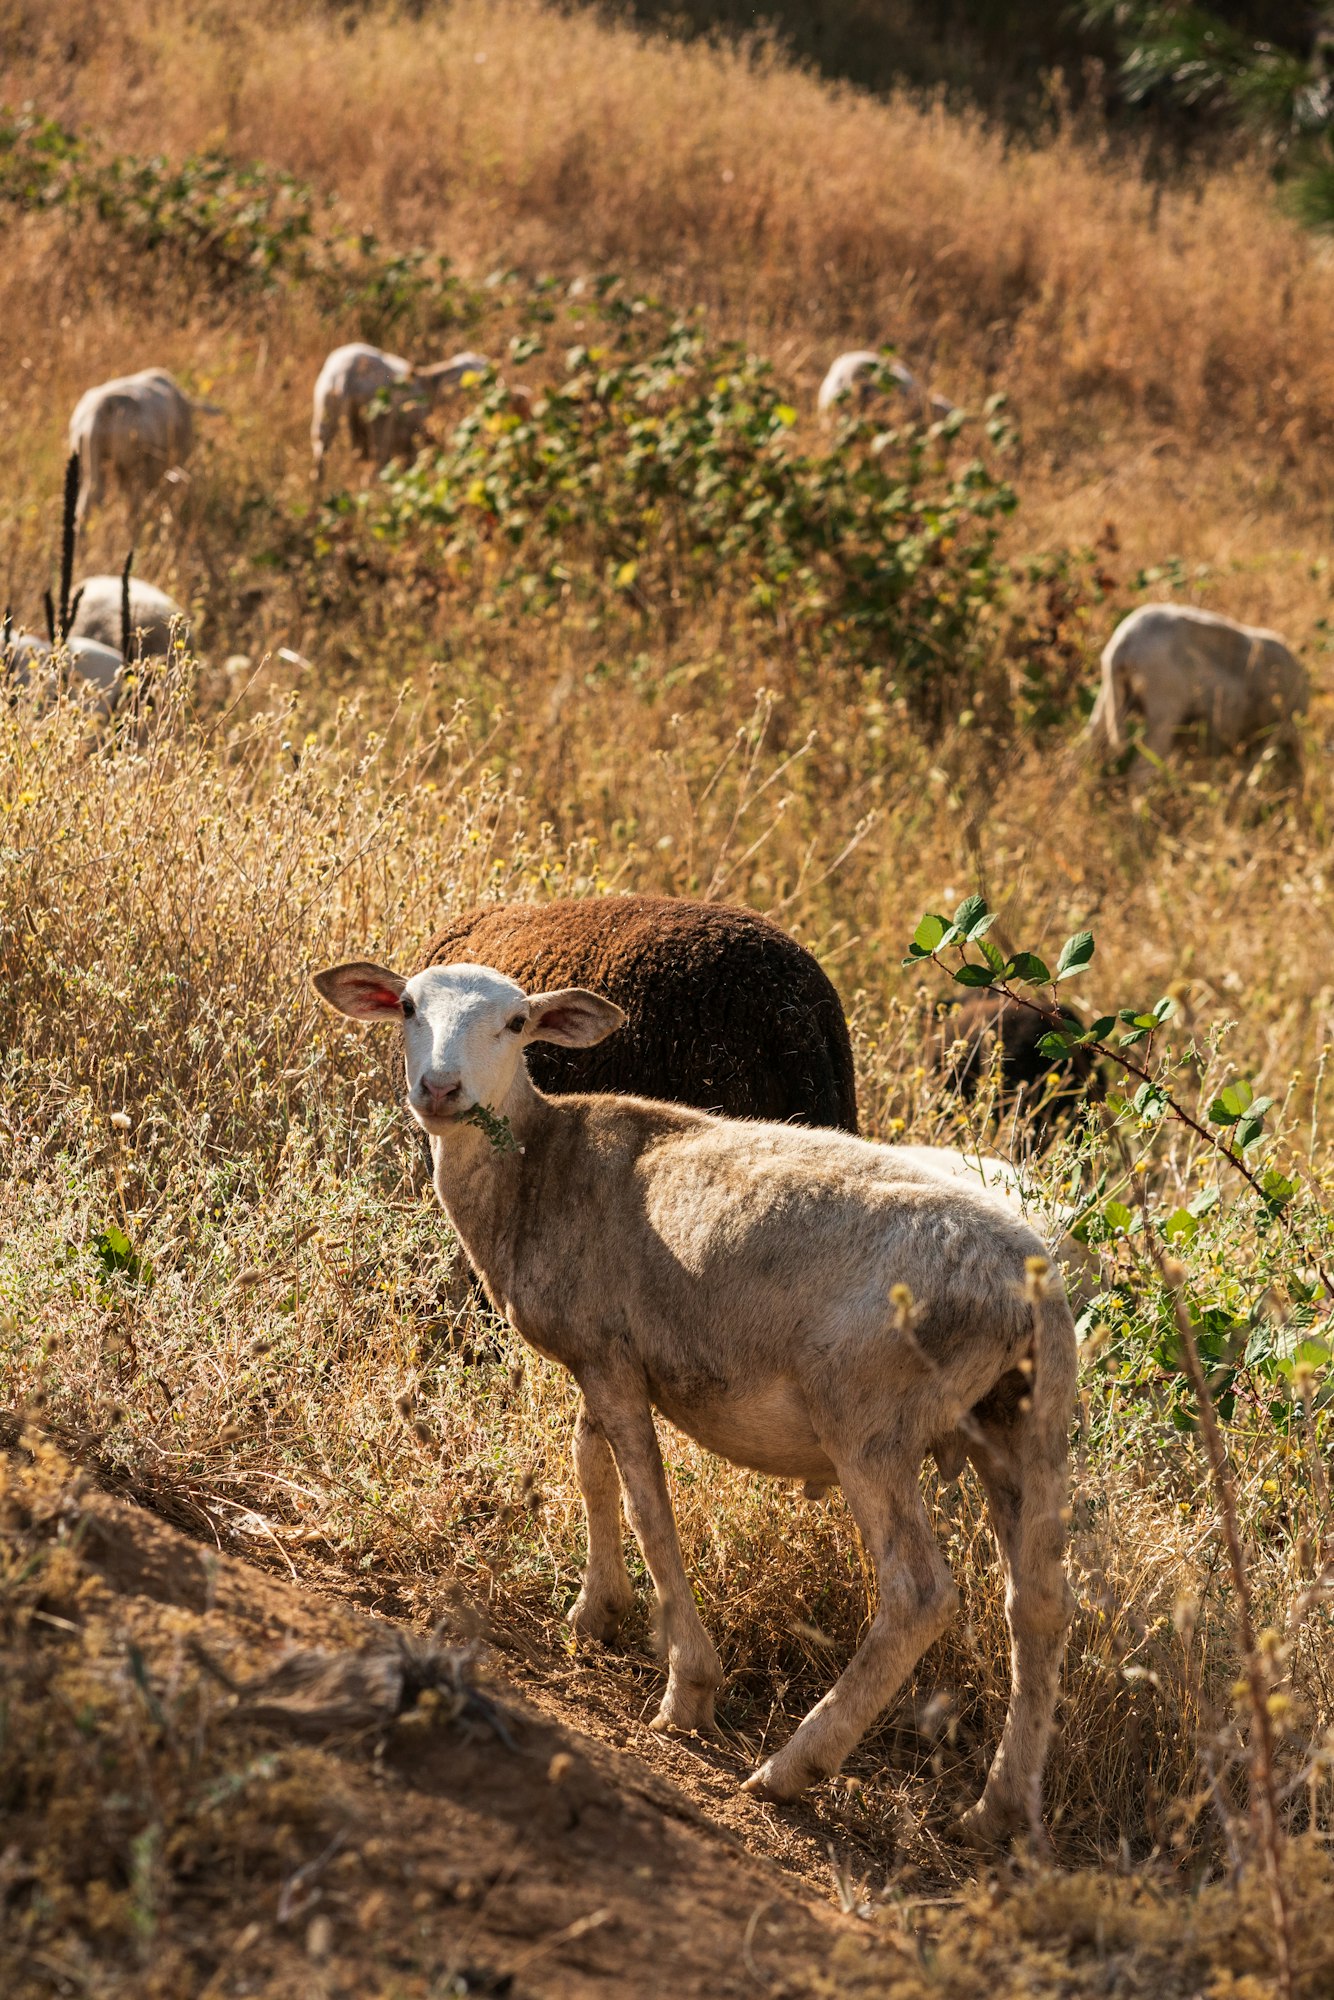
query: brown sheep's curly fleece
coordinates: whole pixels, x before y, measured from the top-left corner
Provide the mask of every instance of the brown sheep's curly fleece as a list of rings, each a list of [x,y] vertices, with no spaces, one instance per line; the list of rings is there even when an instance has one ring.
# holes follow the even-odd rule
[[[426,964],[473,963],[492,967],[516,980],[529,994],[577,985],[604,995],[626,1011],[626,1026],[594,1048],[575,1050],[534,1043],[527,1053],[533,1079],[544,1092],[622,1093],[681,1103],[730,1116],[857,1130],[854,1065],[847,1026],[837,993],[813,957],[774,923],[744,908],[640,894],[477,907],[454,918],[429,949]]]

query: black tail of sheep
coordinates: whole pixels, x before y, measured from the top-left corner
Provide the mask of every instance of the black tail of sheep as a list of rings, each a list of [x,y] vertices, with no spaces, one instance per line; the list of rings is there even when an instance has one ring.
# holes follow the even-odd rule
[[[123,660],[129,664],[132,635],[130,581],[135,551],[132,546],[127,554],[121,574],[121,651]]]
[[[65,470],[58,631],[51,634],[54,643],[57,633],[62,644],[68,637],[75,607],[70,606],[77,524],[77,508],[80,480],[80,465],[78,453],[70,453]]]

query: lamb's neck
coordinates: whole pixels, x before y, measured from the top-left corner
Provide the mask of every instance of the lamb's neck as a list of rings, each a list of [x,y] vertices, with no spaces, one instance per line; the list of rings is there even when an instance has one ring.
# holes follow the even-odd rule
[[[462,1121],[431,1137],[435,1191],[469,1254],[494,1291],[510,1290],[514,1239],[522,1208],[522,1184],[531,1161],[530,1149],[538,1150],[559,1113],[521,1070],[496,1114],[509,1125],[506,1138],[493,1137],[479,1124]]]

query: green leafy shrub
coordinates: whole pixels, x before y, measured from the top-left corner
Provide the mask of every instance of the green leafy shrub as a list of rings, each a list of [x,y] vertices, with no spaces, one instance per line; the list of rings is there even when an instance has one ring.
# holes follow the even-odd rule
[[[412,324],[439,326],[466,317],[467,299],[446,258],[424,249],[388,250],[371,230],[351,230],[339,219],[335,203],[295,176],[265,163],[239,163],[215,148],[188,155],[176,165],[163,156],[100,155],[55,121],[25,110],[17,116],[0,111],[0,201],[22,210],[61,208],[78,217],[96,220],[137,253],[170,255],[223,291],[251,285],[269,289],[281,283],[310,286],[323,310],[353,317],[368,336]]]
[[[488,550],[487,583],[537,610],[579,599],[591,609],[620,601],[668,627],[677,611],[740,581],[744,613],[804,652],[883,669],[919,714],[938,718],[974,696],[990,659],[989,625],[1006,587],[995,544],[1000,521],[1016,505],[1013,491],[980,457],[952,463],[953,418],[927,432],[911,424],[878,436],[863,418],[845,423],[830,449],[802,450],[793,439],[797,411],[783,400],[768,363],[737,344],[712,339],[700,317],[672,318],[646,301],[607,300],[600,307],[604,345],[585,342],[566,351],[560,378],[534,406],[496,381],[439,449],[391,471],[372,493],[334,503],[345,516],[360,507],[375,538],[399,543],[432,531],[446,560],[463,567]],[[544,350],[536,337],[515,344],[515,359],[527,360]]]

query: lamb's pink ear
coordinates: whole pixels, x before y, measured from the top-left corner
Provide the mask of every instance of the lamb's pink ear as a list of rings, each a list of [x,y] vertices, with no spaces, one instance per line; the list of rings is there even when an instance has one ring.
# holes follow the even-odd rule
[[[529,1002],[528,1022],[524,1034],[525,1042],[540,1040],[573,1047],[589,1046],[600,1042],[623,1025],[626,1017],[622,1009],[603,997],[583,989],[573,988],[533,996]]]
[[[336,1010],[351,1018],[371,1021],[402,1017],[401,997],[406,983],[405,979],[385,967],[372,962],[359,961],[344,964],[313,974],[312,982],[318,992]]]

